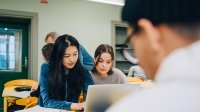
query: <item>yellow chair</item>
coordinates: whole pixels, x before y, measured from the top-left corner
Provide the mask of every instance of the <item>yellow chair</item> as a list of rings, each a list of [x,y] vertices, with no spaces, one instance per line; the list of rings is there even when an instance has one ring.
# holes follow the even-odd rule
[[[80,103],[84,102],[84,98],[83,93],[82,91],[78,99],[78,103]]]
[[[142,84],[143,80],[141,78],[135,77],[127,77],[129,82],[129,83],[136,84]]]
[[[18,80],[13,80],[8,82],[4,84],[4,87],[17,86],[34,86],[32,85],[37,84],[37,82],[33,80],[27,79],[16,79]]]
[[[34,85],[39,83],[33,80],[27,79],[16,79],[18,80],[13,80],[5,83],[4,86],[4,88],[8,88],[13,86],[13,88],[14,90],[15,86],[28,86],[32,87]],[[7,107],[12,104],[16,103],[16,100],[20,98],[18,98],[5,96],[4,99],[4,112],[8,111],[7,110]]]

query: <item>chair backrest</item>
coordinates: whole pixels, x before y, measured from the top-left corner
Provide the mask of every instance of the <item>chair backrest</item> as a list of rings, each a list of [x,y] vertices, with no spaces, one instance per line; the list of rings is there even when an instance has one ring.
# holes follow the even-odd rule
[[[4,87],[15,86],[34,86],[32,85],[37,84],[37,82],[33,80],[27,79],[16,79],[18,80],[13,80],[5,83],[4,86]]]
[[[84,96],[82,91],[78,99],[78,103],[80,103],[84,102]]]
[[[142,84],[143,80],[139,78],[135,77],[127,77],[129,82],[129,83],[138,84]]]

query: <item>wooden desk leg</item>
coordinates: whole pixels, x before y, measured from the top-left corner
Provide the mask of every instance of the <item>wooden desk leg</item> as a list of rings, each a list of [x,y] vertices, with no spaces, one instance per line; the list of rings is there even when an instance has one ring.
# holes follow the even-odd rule
[[[4,112],[7,112],[8,105],[7,104],[7,97],[4,97]]]

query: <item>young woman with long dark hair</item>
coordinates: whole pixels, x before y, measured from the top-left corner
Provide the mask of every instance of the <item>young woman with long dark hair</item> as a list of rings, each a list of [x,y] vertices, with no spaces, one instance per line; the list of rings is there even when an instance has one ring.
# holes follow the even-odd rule
[[[81,93],[82,90],[84,94],[84,96],[87,92],[88,85],[90,85],[94,84],[93,80],[91,76],[87,70],[83,67],[78,57],[79,57],[79,44],[77,40],[73,37],[69,35],[65,34],[65,35],[60,36],[56,39],[51,55],[49,62],[45,63],[43,63],[41,67],[40,82],[40,92],[39,105],[43,107],[54,108],[70,110],[82,110],[83,108],[83,103],[78,103],[78,99]]]

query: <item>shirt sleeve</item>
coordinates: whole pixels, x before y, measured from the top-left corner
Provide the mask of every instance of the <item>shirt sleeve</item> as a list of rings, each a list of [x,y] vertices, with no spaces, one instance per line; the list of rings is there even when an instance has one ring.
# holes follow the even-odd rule
[[[127,77],[126,78],[125,74],[123,74],[120,81],[120,84],[128,84],[129,83]]]
[[[121,71],[120,70],[115,68],[114,70],[115,70],[116,75],[118,75],[118,84],[128,84],[129,83],[127,78],[125,74]]]
[[[88,70],[88,71],[91,70],[94,64],[93,59],[90,55],[82,45],[80,45],[80,56],[79,57],[82,64],[83,64],[84,68]]]
[[[52,108],[63,109],[70,110],[72,102],[62,101],[50,98],[48,92],[48,78],[49,68],[49,64],[47,63],[43,63],[41,67],[40,80],[40,97],[42,98],[43,106],[48,108]]]

